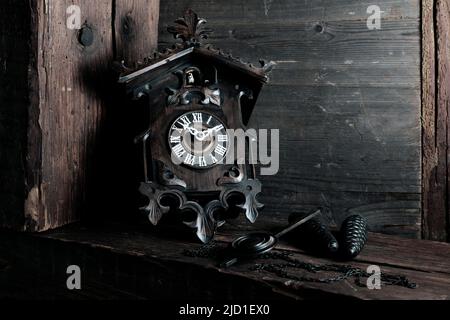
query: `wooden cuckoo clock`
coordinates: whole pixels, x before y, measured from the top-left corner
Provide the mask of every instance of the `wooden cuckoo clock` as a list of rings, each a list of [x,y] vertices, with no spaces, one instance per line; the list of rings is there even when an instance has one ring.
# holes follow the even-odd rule
[[[159,52],[131,70],[122,64],[119,83],[123,84],[133,99],[147,99],[150,110],[149,128],[135,139],[142,145],[145,180],[141,185],[140,192],[150,200],[144,209],[151,222],[156,225],[164,214],[178,214],[186,225],[196,229],[198,238],[203,242],[211,240],[216,229],[237,212],[243,212],[250,222],[254,222],[263,206],[256,198],[261,191],[261,183],[256,179],[254,166],[230,157],[235,146],[231,129],[245,129],[261,89],[268,80],[267,75],[273,64],[261,61],[261,67],[255,67],[202,42],[211,31],[203,27],[206,21],[189,9],[183,17],[176,20],[176,25],[168,28],[169,32],[183,41],[164,52]]]

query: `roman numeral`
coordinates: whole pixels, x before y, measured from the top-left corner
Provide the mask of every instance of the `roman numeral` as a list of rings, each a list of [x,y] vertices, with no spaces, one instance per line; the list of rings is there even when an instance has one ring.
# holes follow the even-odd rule
[[[207,122],[205,123],[209,125],[210,121],[211,123],[212,117],[213,116],[210,116],[207,121]]]
[[[227,142],[228,140],[228,136],[226,135],[218,135],[218,141],[221,142]]]
[[[171,136],[170,138],[170,142],[173,143],[180,143],[181,141],[181,136]]]
[[[192,156],[192,155],[188,153],[185,158],[184,161],[184,163],[190,165],[194,165],[195,161],[195,156]]]
[[[213,154],[210,154],[210,157],[213,164],[217,163],[218,162],[217,158],[214,157]]]
[[[178,158],[181,158],[185,152],[186,152],[184,148],[181,144],[177,144],[176,146],[172,148],[172,150]]]
[[[180,124],[184,127],[189,125],[191,122],[187,116],[183,116],[178,122]]]
[[[215,149],[215,153],[221,155],[219,156],[224,156],[227,150],[226,148],[221,145],[217,145]]]
[[[201,123],[203,122],[202,119],[202,113],[193,113],[193,122]]]
[[[225,128],[224,127],[223,125],[219,125],[213,128],[213,130],[217,132],[218,131],[220,131]]]
[[[173,126],[172,130],[174,130],[180,133],[181,135],[181,132],[184,130],[175,126]]]
[[[206,167],[207,165],[205,157],[201,156],[200,158],[199,156],[199,166],[202,167]]]

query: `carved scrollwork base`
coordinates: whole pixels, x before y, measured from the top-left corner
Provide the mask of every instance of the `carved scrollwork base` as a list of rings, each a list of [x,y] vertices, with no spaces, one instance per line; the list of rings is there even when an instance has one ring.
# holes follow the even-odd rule
[[[171,211],[171,207],[162,200],[167,199],[171,199],[176,208],[173,208],[179,212],[194,212],[197,218],[192,221],[185,221],[184,224],[197,230],[196,233],[198,238],[204,243],[208,243],[213,238],[217,228],[224,224],[224,221],[217,221],[214,214],[220,210],[225,210],[225,209],[221,202],[217,200],[210,201],[204,208],[197,202],[188,200],[187,196],[182,191],[175,189],[170,189],[152,182],[145,182],[141,184],[139,191],[144,195],[148,197],[149,201],[148,205],[141,208],[147,215],[149,220],[153,225],[157,225],[163,215],[168,213]]]
[[[151,182],[143,182],[140,186],[139,190],[143,195],[148,197],[149,201],[148,205],[140,208],[147,213],[149,221],[154,225],[157,225],[160,220],[162,216],[170,211],[170,207],[165,205],[161,203],[161,200],[166,197],[173,197],[179,201],[179,207],[187,201],[185,195],[180,191],[173,189],[172,190],[163,188],[163,187],[155,183]]]
[[[196,230],[196,235],[203,243],[207,243],[213,239],[216,229],[225,223],[224,217],[216,213],[225,212],[234,206],[243,209],[248,220],[253,223],[256,219],[263,205],[257,201],[257,196],[261,191],[261,183],[255,179],[250,179],[237,184],[233,184],[227,185],[221,193],[219,199],[214,199],[210,201],[204,206],[193,200],[189,200],[185,193],[180,190],[171,188],[151,182],[142,182],[139,191],[148,198],[149,202],[147,206],[141,208],[147,215],[149,220],[153,225],[157,225],[161,219],[163,215],[168,213],[173,209],[179,213],[188,212],[192,212],[196,214],[196,218],[191,221],[185,221],[184,224]],[[229,198],[236,194],[240,195],[245,199],[243,203],[230,203]]]
[[[256,179],[250,179],[240,182],[242,183],[236,184],[228,185],[228,188],[222,191],[220,198],[225,207],[229,208],[228,200],[230,196],[234,194],[238,194],[242,195],[244,199],[244,203],[235,205],[239,208],[243,209],[245,213],[246,217],[251,223],[255,222],[259,214],[259,211],[263,209],[264,205],[258,201],[257,197],[261,192],[261,182]]]

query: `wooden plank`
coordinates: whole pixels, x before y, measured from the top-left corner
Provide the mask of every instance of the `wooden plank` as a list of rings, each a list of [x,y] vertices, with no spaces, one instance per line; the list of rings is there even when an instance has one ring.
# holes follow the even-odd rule
[[[437,30],[437,41],[436,45],[437,49],[437,102],[439,118],[438,119],[438,130],[443,134],[438,141],[439,149],[439,154],[442,155],[442,161],[445,161],[447,171],[442,173],[446,175],[446,210],[444,211],[442,224],[445,229],[438,239],[450,241],[450,192],[449,188],[450,184],[450,168],[449,164],[450,156],[448,152],[450,138],[449,121],[448,117],[450,105],[450,6],[448,1],[437,0],[436,4],[437,12],[436,16]],[[441,230],[441,227],[435,230]]]
[[[39,154],[38,167],[31,169],[40,177],[30,185],[25,205],[25,212],[27,223],[25,229],[32,231],[45,230],[63,225],[78,220],[80,206],[85,200],[84,188],[88,160],[96,146],[97,125],[102,122],[104,103],[95,92],[98,88],[93,86],[94,83],[104,83],[105,70],[112,58],[111,20],[111,2],[107,0],[96,1],[95,5],[81,1],[61,1],[57,3],[37,2],[33,12],[35,21],[35,32],[38,36],[34,53],[36,58],[32,73],[35,84],[33,102],[30,107],[36,114],[30,121],[42,137],[39,141],[30,140],[28,147],[31,153]],[[66,28],[67,8],[74,4],[79,6],[85,22],[83,32],[93,32],[93,41],[90,46],[84,46],[78,42],[79,31]]]
[[[153,31],[158,29],[159,15],[159,0],[130,0],[128,1],[114,1],[115,9],[114,15],[116,56],[117,61],[123,60],[127,65],[131,65],[150,55],[156,49],[158,40],[158,34]]]
[[[423,45],[422,54],[422,110],[423,142],[423,234],[424,238],[443,241],[447,240],[448,193],[448,161],[447,156],[448,136],[448,90],[449,82],[448,59],[448,36],[449,25],[448,9],[446,1],[423,1],[422,10],[422,41]]]
[[[203,17],[208,18],[208,23],[224,22],[229,24],[230,28],[239,23],[246,23],[250,24],[259,21],[270,21],[291,23],[293,21],[302,21],[314,23],[322,21],[334,21],[351,19],[356,20],[361,20],[365,23],[368,17],[367,8],[375,3],[369,0],[356,1],[352,0],[345,0],[338,2],[331,0],[313,0],[297,1],[293,0],[267,1],[261,1],[253,0],[249,1],[235,0],[231,0],[224,3],[216,0],[212,1],[208,0],[180,0],[175,3],[168,1],[162,1],[161,11],[160,13],[162,20],[161,28],[163,29],[183,13],[185,9],[191,8]],[[420,5],[419,1],[410,1],[384,0],[377,3],[384,12],[383,16],[388,20],[415,18],[420,18]]]
[[[433,235],[433,230],[439,230],[442,225],[439,216],[445,212],[446,206],[445,198],[442,197],[445,184],[444,177],[436,171],[442,172],[442,162],[438,161],[436,139],[436,103],[435,80],[436,72],[435,68],[436,64],[435,57],[435,32],[434,9],[434,0],[425,0],[422,4],[422,120],[422,158],[423,166],[422,170],[423,192],[422,202],[423,206],[423,237],[427,239],[439,238],[442,230]]]
[[[371,261],[380,265],[387,264],[428,272],[449,273],[448,264],[450,260],[448,244],[436,242],[424,241],[418,241],[412,242],[408,239],[402,239],[398,237],[389,237],[379,234],[370,234],[371,243],[358,258],[359,261]],[[424,254],[424,251],[433,250],[428,254]],[[416,261],[419,256],[420,262]],[[420,265],[418,270],[419,263]]]
[[[208,41],[221,48],[254,63],[260,57],[278,62],[270,77],[272,82],[261,93],[250,126],[258,128],[280,128],[280,172],[274,176],[261,177],[263,184],[262,202],[267,205],[259,219],[269,222],[285,221],[291,212],[305,210],[318,206],[327,206],[330,211],[330,219],[338,224],[351,212],[359,212],[366,217],[372,230],[399,234],[416,238],[421,236],[421,203],[420,48],[420,1],[381,1],[376,4],[384,11],[381,30],[368,30],[366,24],[369,1],[253,1],[232,0],[228,1],[184,0],[175,4],[166,0],[161,3],[159,48],[166,47],[175,40],[164,30],[184,9],[191,7],[208,20],[208,25],[215,30]]]
[[[217,22],[210,19],[215,31],[210,42],[225,50],[230,51],[246,60],[254,62],[260,57],[268,57],[278,63],[270,83],[277,85],[327,86],[378,87],[399,87],[420,88],[420,67],[411,68],[411,64],[419,65],[420,53],[418,27],[417,19],[405,19],[400,23],[396,20],[384,22],[382,32],[375,38],[373,32],[358,20],[327,21],[323,31],[319,33],[314,27],[300,20],[287,25],[272,21],[264,23],[257,21],[250,23],[234,25],[231,31],[229,22]],[[174,41],[163,29],[160,35],[160,48],[167,47]],[[258,30],[257,36],[253,34]]]
[[[125,229],[123,225],[104,229],[69,229],[56,231],[34,238],[34,242],[42,249],[29,252],[62,252],[54,262],[49,260],[39,268],[42,274],[56,272],[63,275],[59,269],[64,269],[64,261],[78,260],[86,277],[84,281],[90,284],[91,279],[95,279],[101,288],[109,285],[116,290],[120,289],[129,294],[139,294],[146,298],[156,298],[154,288],[158,288],[159,298],[171,298],[169,291],[188,285],[187,291],[180,291],[180,297],[202,297],[206,299],[216,298],[213,288],[207,289],[195,276],[201,274],[208,277],[208,283],[214,282],[222,291],[219,295],[241,296],[244,291],[250,297],[261,297],[261,293],[267,294],[272,293],[269,297],[305,299],[317,297],[332,297],[367,299],[450,299],[450,293],[450,245],[428,241],[405,239],[397,237],[373,234],[369,234],[369,241],[361,255],[353,261],[343,262],[312,256],[284,241],[280,243],[277,250],[288,250],[294,258],[307,263],[320,264],[347,264],[364,269],[373,264],[380,266],[382,272],[403,275],[418,284],[419,288],[414,290],[395,286],[386,286],[381,290],[369,290],[364,287],[358,287],[352,279],[331,284],[320,284],[305,282],[289,281],[265,272],[255,272],[248,269],[256,263],[269,262],[259,259],[242,263],[229,269],[221,269],[217,267],[217,261],[211,258],[190,257],[183,255],[183,251],[200,248],[200,244],[173,238],[173,231],[164,232],[161,228],[159,234],[149,234],[149,228],[131,228]],[[219,247],[223,247],[243,231],[224,229],[217,237]],[[299,276],[322,277],[332,276],[328,273],[314,274],[290,268],[289,273]],[[144,271],[152,270],[153,277],[145,284],[142,276]],[[45,245],[51,245],[53,249],[45,249]],[[106,260],[106,253],[114,254]],[[110,269],[98,270],[110,265]],[[20,250],[16,250],[17,255],[23,254]],[[128,285],[119,280],[128,280]],[[259,293],[251,289],[259,288]],[[277,260],[270,260],[274,262],[282,262]],[[137,289],[137,283],[142,284]],[[94,257],[95,261],[88,261]]]
[[[32,0],[29,5],[17,5],[10,1],[3,1],[0,6],[2,29],[0,54],[2,66],[0,80],[5,89],[0,92],[1,104],[9,106],[0,110],[1,155],[0,168],[2,177],[0,222],[1,226],[31,231],[42,231],[60,226],[79,220],[81,211],[87,212],[86,217],[95,208],[94,204],[102,200],[100,184],[112,182],[103,178],[114,179],[108,170],[100,170],[113,157],[104,142],[109,138],[105,129],[120,126],[123,117],[106,117],[106,109],[115,109],[114,81],[110,68],[116,53],[120,58],[133,60],[154,50],[156,45],[159,0],[130,0],[124,1],[102,0],[94,2],[86,0],[42,1]],[[67,28],[68,7],[73,5],[80,6],[82,30]],[[114,163],[116,171],[121,167]]]

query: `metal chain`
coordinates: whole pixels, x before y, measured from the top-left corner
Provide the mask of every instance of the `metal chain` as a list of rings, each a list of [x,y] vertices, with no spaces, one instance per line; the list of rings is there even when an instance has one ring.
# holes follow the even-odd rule
[[[190,257],[211,258],[216,258],[218,254],[221,249],[217,242],[213,240],[207,244],[205,244],[200,247],[196,249],[185,249],[183,252],[184,255]]]
[[[309,263],[304,262],[292,257],[292,252],[280,251],[278,252],[270,252],[259,256],[258,258],[263,259],[282,260],[282,263],[257,263],[250,267],[248,270],[260,272],[268,272],[285,279],[303,282],[326,283],[330,283],[342,281],[351,278],[356,278],[355,282],[358,286],[365,287],[366,285],[363,279],[372,275],[359,268],[349,265],[327,264],[322,265]],[[184,250],[183,254],[190,257],[211,258],[217,257],[222,248],[214,241],[197,249],[188,250]],[[382,272],[380,281],[385,285],[393,285],[414,289],[418,286],[402,275],[393,275]],[[292,274],[287,271],[288,268],[301,269],[311,273],[317,273],[322,271],[338,273],[339,275],[327,278],[317,278],[305,276],[297,276]]]
[[[277,259],[285,261],[285,263],[264,263],[256,264],[250,268],[250,270],[259,271],[265,271],[276,275],[282,278],[298,281],[322,283],[331,283],[345,280],[352,277],[356,278],[356,284],[365,288],[366,284],[362,280],[371,276],[372,275],[359,268],[348,265],[326,264],[321,265],[306,263],[291,257],[293,253],[287,252],[271,252],[258,257],[264,259]],[[394,285],[414,289],[418,286],[402,275],[393,275],[382,272],[380,281],[385,285]],[[339,273],[340,275],[328,278],[316,278],[301,276],[297,276],[290,274],[285,270],[288,268],[302,269],[312,273],[323,271]]]

